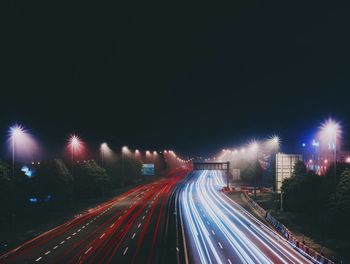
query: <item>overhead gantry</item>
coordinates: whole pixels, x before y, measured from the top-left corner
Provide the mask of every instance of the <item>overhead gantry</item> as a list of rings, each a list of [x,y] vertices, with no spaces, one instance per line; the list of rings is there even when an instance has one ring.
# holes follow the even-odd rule
[[[193,162],[193,170],[221,170],[226,171],[227,185],[228,188],[229,186],[229,182],[230,166],[230,162]]]

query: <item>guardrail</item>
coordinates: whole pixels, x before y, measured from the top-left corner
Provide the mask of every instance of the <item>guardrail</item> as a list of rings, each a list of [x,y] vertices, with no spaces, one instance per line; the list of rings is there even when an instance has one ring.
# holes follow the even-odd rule
[[[257,203],[248,195],[252,188],[248,187],[239,188],[239,191],[236,186],[236,188],[231,188],[223,187],[222,191],[227,193],[231,192],[240,191],[242,192],[244,196],[253,208],[275,228],[275,230],[279,232],[282,236],[286,238],[291,245],[301,254],[313,261],[317,263],[328,264],[336,264],[333,261],[325,257],[317,251],[307,246],[303,243],[296,239],[292,232],[288,230],[285,226],[273,217],[269,212],[264,209]]]
[[[245,197],[248,201],[277,231],[288,240],[291,245],[298,251],[303,255],[309,259],[318,263],[327,264],[335,264],[333,261],[323,256],[322,254],[315,250],[307,246],[303,243],[297,240],[293,233],[287,229],[284,225],[277,220],[268,212],[259,205],[250,197],[249,196],[245,190],[243,193]]]

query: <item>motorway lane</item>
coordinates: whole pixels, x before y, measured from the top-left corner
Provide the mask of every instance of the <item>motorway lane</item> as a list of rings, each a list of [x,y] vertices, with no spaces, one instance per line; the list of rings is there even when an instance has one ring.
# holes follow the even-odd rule
[[[296,251],[285,239],[254,217],[236,203],[231,200],[220,191],[225,184],[220,171],[198,171],[193,173],[188,178],[187,182],[183,187],[180,194],[180,207],[183,219],[186,243],[188,248],[190,263],[312,263],[307,259]]]
[[[165,240],[164,235],[164,229],[169,218],[168,213],[172,212],[170,200],[178,183],[189,171],[185,168],[178,168],[171,171],[167,178],[156,181],[152,183],[137,187],[123,194],[112,200],[102,204],[85,212],[73,219],[29,241],[0,257],[0,263],[121,263],[154,263],[159,259],[160,251],[156,249],[160,242]]]

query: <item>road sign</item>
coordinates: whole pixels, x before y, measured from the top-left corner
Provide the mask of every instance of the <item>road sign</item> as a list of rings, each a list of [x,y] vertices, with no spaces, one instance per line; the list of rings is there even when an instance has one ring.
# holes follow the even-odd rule
[[[154,174],[155,168],[154,164],[142,164],[141,173],[141,175],[146,176],[153,176]]]

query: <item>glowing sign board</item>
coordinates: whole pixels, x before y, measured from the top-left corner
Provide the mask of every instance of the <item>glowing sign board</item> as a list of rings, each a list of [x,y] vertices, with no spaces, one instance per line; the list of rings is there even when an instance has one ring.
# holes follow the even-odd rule
[[[154,164],[142,164],[141,173],[141,175],[148,176],[152,176],[154,175],[155,167],[154,169]]]

